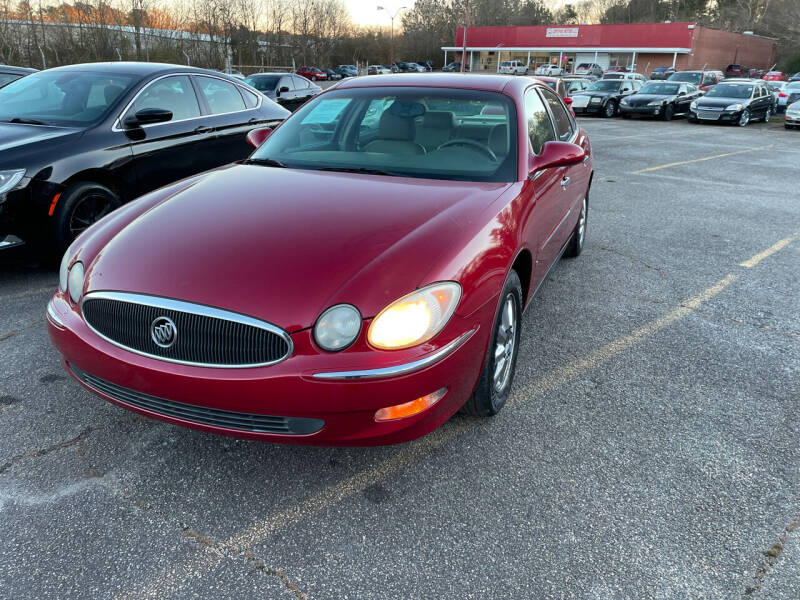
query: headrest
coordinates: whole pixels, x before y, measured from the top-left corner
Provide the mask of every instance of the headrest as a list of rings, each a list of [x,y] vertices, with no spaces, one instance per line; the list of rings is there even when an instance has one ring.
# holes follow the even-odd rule
[[[397,116],[387,110],[382,115],[379,122],[379,131],[378,138],[385,140],[397,140],[410,141],[414,139],[415,135],[415,123],[413,118],[405,118]]]
[[[444,129],[453,129],[455,126],[455,120],[454,113],[447,111],[428,111],[425,115],[423,121],[423,127],[427,128]]]

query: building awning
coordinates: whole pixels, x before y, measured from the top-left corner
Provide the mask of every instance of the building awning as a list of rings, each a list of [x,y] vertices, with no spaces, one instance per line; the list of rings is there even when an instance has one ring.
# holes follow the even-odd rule
[[[497,46],[475,47],[467,45],[466,51],[521,52],[541,52],[590,53],[594,52],[611,53],[671,53],[687,54],[691,52],[691,48],[670,48],[658,47],[654,48],[620,47],[571,47],[559,46],[537,47],[513,47]],[[452,46],[450,47],[442,47],[442,51],[452,51],[459,52],[464,49],[459,46]]]

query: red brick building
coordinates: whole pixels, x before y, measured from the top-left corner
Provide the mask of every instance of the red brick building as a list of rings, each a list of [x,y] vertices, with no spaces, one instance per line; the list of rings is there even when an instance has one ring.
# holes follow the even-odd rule
[[[497,71],[500,62],[507,60],[521,60],[532,67],[547,63],[569,66],[585,63],[596,63],[605,69],[611,66],[634,66],[637,71],[644,73],[661,66],[682,69],[699,69],[703,68],[724,70],[728,64],[740,64],[750,68],[769,69],[775,62],[776,40],[755,35],[717,30],[688,22],[676,23],[655,23],[600,25],[468,27],[466,41],[467,63],[475,71]],[[454,46],[441,48],[445,54],[445,64],[451,60],[461,60],[464,29],[459,27]]]

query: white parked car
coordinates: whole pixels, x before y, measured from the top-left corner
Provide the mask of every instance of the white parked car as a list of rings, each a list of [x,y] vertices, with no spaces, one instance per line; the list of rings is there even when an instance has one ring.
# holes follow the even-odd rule
[[[594,75],[602,78],[603,73],[603,69],[598,64],[594,63],[580,63],[574,70],[574,75]]]
[[[368,75],[379,74],[391,74],[392,70],[382,65],[370,65],[368,68]]]
[[[791,129],[796,127],[800,127],[800,100],[789,105],[786,110],[785,119],[785,129]]]
[[[528,66],[521,61],[517,60],[512,60],[508,61],[503,61],[500,65],[499,72],[502,74],[527,75],[528,71]]]
[[[603,74],[601,79],[606,80],[635,80],[644,83],[649,80],[645,76],[639,73],[631,72],[611,72]]]
[[[554,64],[545,64],[547,65],[542,65],[536,69],[535,73],[536,75],[553,76],[562,76],[566,74],[566,70]]]

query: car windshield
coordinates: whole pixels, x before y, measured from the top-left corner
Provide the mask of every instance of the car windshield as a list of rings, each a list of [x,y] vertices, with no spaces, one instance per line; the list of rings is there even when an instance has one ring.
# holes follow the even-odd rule
[[[601,80],[595,82],[587,88],[587,91],[616,91],[620,88],[622,81],[620,80]]]
[[[513,101],[506,95],[495,92],[462,89],[398,87],[335,89],[309,102],[279,127],[250,158],[251,163],[302,169],[351,172],[395,176],[464,181],[505,182],[515,181],[517,172],[516,114]]]
[[[245,83],[260,91],[270,91],[274,90],[282,75],[259,75],[255,76],[251,76],[245,79]]]
[[[718,97],[744,99],[749,98],[752,94],[753,86],[749,84],[727,83],[722,84],[718,84],[706,93],[706,97]]]
[[[669,81],[687,82],[697,84],[702,81],[702,73],[684,72],[680,72],[678,73],[674,73],[669,77]]]
[[[18,80],[0,89],[0,121],[24,121],[48,125],[65,126],[87,126],[102,119],[121,96],[125,94],[137,80],[133,77],[110,73],[91,72],[70,70],[66,72],[62,71],[46,71],[33,74]]]
[[[789,82],[783,89],[784,92],[789,91],[795,91],[800,90],[800,82]]]
[[[642,94],[665,95],[677,95],[680,88],[680,84],[660,83],[648,83],[638,92]]]
[[[624,78],[624,74],[622,73],[610,73],[603,76],[603,78],[607,80],[620,80]]]

